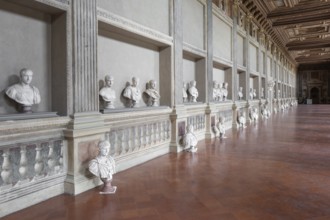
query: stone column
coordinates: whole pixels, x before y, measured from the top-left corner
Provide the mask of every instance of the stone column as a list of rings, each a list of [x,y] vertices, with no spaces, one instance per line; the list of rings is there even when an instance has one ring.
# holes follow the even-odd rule
[[[206,132],[205,136],[209,139],[212,138],[211,123],[211,117],[212,111],[216,110],[217,109],[213,109],[212,100],[213,102],[213,19],[212,4],[212,0],[207,0],[206,5],[206,16],[205,14],[206,20],[206,48],[207,52],[206,63],[206,89],[205,87],[206,95],[206,103],[208,103],[208,107],[206,111]]]
[[[232,73],[232,99],[234,103],[233,104],[232,109],[233,113],[232,128],[236,129],[238,128],[237,117],[237,107],[236,102],[238,99],[238,87],[239,81],[238,83],[237,67],[238,63],[237,65],[238,42],[237,37],[238,33],[237,33],[239,10],[239,6],[242,2],[239,0],[234,0],[233,5],[233,14],[234,12],[233,21],[232,35],[233,41],[232,39],[233,44],[232,49],[233,62]]]
[[[173,12],[172,21],[172,27],[171,31],[173,36],[172,58],[173,68],[173,81],[172,83],[174,86],[173,90],[174,94],[172,102],[173,110],[171,117],[171,122],[172,130],[171,138],[170,151],[175,152],[181,151],[180,144],[179,145],[180,138],[179,136],[181,131],[185,129],[186,123],[186,111],[183,102],[182,90],[183,86],[183,31],[182,4],[183,4],[182,0],[173,0],[172,7],[172,14]]]
[[[86,171],[88,162],[95,155],[89,155],[90,152],[85,149],[97,149],[97,145],[100,140],[104,138],[105,133],[108,129],[104,126],[104,122],[99,111],[99,106],[97,60],[97,35],[98,31],[97,22],[97,0],[71,0],[72,20],[71,19],[72,30],[72,68],[73,74],[72,78],[73,102],[73,113],[71,116],[72,119],[64,133],[65,137],[68,142],[68,162],[67,166],[68,170],[67,177],[65,181],[65,192],[72,194],[78,194],[87,190],[95,187],[95,183]]]
[[[249,13],[248,12],[247,19],[247,33],[245,41],[245,53],[246,65],[245,84],[245,91],[247,103],[246,104],[246,121],[248,124],[251,123],[250,117],[249,116],[250,104],[252,100],[250,100],[249,93],[251,87],[250,82],[250,70],[251,72],[250,61],[251,57],[250,56],[250,38],[251,38],[250,34],[250,30],[252,25],[252,21],[253,15]]]

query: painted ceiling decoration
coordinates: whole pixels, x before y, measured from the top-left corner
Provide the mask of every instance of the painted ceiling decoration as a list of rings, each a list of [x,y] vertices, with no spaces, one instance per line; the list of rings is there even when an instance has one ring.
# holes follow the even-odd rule
[[[261,29],[268,34],[274,42],[280,48],[281,52],[292,58],[296,64],[311,63],[319,63],[330,62],[330,0],[241,0],[244,11],[252,14],[254,19]]]

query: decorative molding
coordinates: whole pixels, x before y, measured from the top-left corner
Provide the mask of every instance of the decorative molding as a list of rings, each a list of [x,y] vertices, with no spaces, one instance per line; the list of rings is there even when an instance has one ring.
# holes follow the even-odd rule
[[[190,44],[184,42],[183,45],[183,50],[192,54],[194,54],[198,56],[203,57],[205,58],[207,53],[206,51],[196,47]]]
[[[35,1],[52,7],[57,8],[64,11],[68,11],[70,8],[70,4],[69,0],[35,0]]]
[[[100,8],[97,9],[98,20],[121,29],[137,34],[168,45],[172,45],[173,41],[173,38],[167,35],[149,28],[130,20],[114,14],[110,12]]]

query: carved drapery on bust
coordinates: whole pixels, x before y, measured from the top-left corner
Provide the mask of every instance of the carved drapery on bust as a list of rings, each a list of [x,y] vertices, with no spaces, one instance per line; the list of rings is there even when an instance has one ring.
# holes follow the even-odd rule
[[[114,79],[112,76],[106,75],[105,78],[105,86],[100,90],[99,95],[101,96],[105,103],[105,106],[103,106],[107,109],[111,109],[115,108],[114,104],[115,98],[116,100],[116,95],[115,91],[111,88],[113,84]]]
[[[159,93],[156,89],[156,81],[154,80],[150,80],[147,85],[148,88],[147,89],[145,92],[148,96],[148,101],[147,105],[150,106],[158,106],[159,101],[160,97]]]
[[[190,96],[190,102],[197,102],[197,98],[199,94],[197,89],[196,86],[196,82],[194,79],[192,82],[191,80],[188,91]]]
[[[138,89],[139,82],[139,78],[133,77],[132,80],[132,84],[128,85],[125,89],[123,93],[123,96],[128,99],[128,101],[127,106],[133,108],[133,107],[137,107],[141,99],[141,92],[139,88]]]
[[[106,194],[115,193],[116,189],[116,187],[115,186],[111,186],[111,182],[113,178],[113,174],[115,173],[115,163],[114,159],[110,156],[108,156],[108,155],[110,148],[110,143],[107,141],[101,141],[98,145],[99,149],[99,154],[96,158],[92,159],[89,163],[89,171],[94,175],[100,178],[104,184],[103,188],[100,192],[100,194]]]
[[[39,104],[41,100],[39,90],[35,87],[30,85],[30,84],[32,80],[33,74],[32,70],[26,69],[25,68],[20,71],[20,83],[15,84],[7,88],[5,92],[7,96],[19,104],[20,108],[19,110],[24,113],[31,112],[31,108],[33,104]]]

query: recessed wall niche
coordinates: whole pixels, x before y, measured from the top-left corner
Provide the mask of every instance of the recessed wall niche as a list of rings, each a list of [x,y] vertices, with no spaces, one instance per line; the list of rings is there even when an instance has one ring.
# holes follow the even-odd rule
[[[114,104],[116,109],[125,108],[125,101],[121,95],[127,84],[132,82],[132,77],[136,77],[140,79],[139,83],[139,87],[142,93],[147,89],[147,83],[151,80],[156,80],[156,88],[160,93],[160,105],[170,105],[170,93],[167,94],[161,91],[170,91],[170,75],[170,65],[162,65],[170,59],[171,54],[165,45],[158,44],[135,34],[129,32],[121,33],[118,30],[114,31],[113,27],[105,23],[99,22],[98,39],[98,68],[99,88],[103,88],[105,75],[110,75],[114,77],[114,81],[113,88],[116,93],[116,100]],[[145,107],[147,105],[145,100],[141,100],[139,107]],[[165,76],[160,77],[160,72],[164,73]],[[103,105],[99,108],[103,109]],[[160,71],[160,66],[162,67]]]
[[[68,114],[67,93],[67,46],[66,25],[67,21],[65,12],[55,8],[37,2],[27,1],[21,4],[5,1],[1,1],[0,8],[0,29],[6,31],[2,31],[0,37],[0,50],[1,54],[0,65],[0,114],[17,114],[17,104],[5,95],[5,89],[10,86],[19,82],[19,78],[20,70],[24,68],[31,69],[34,73],[31,85],[37,87],[40,93],[41,98],[41,102],[32,108],[32,112],[58,112],[59,116]]]
[[[261,85],[260,94],[260,98],[265,99],[266,97],[266,92],[267,90],[266,85],[266,81],[265,77],[262,77],[261,80]],[[262,87],[263,89],[263,95],[262,92]]]
[[[256,93],[257,97],[255,98],[259,98],[259,91],[258,93],[259,89],[259,77],[256,75],[250,74],[250,80],[249,78],[250,88],[257,90],[255,91],[257,91],[257,95]]]
[[[221,64],[216,62],[213,62],[213,81],[218,81],[216,82],[220,83],[220,87],[223,87],[223,83],[228,83],[228,89],[227,87],[228,93],[227,101],[232,99],[232,68]]]
[[[247,96],[246,91],[247,90],[246,85],[246,72],[244,71],[238,71],[237,74],[237,92],[241,86],[243,89],[243,96],[242,100],[247,100]],[[238,97],[237,98],[238,100]]]
[[[192,54],[193,53],[184,52],[183,55],[183,84],[184,82],[188,91],[189,87],[189,83],[194,80],[195,82],[196,80],[196,87],[198,91],[199,95],[197,99],[197,102],[205,102],[205,81],[206,63],[206,59],[202,57]]]

